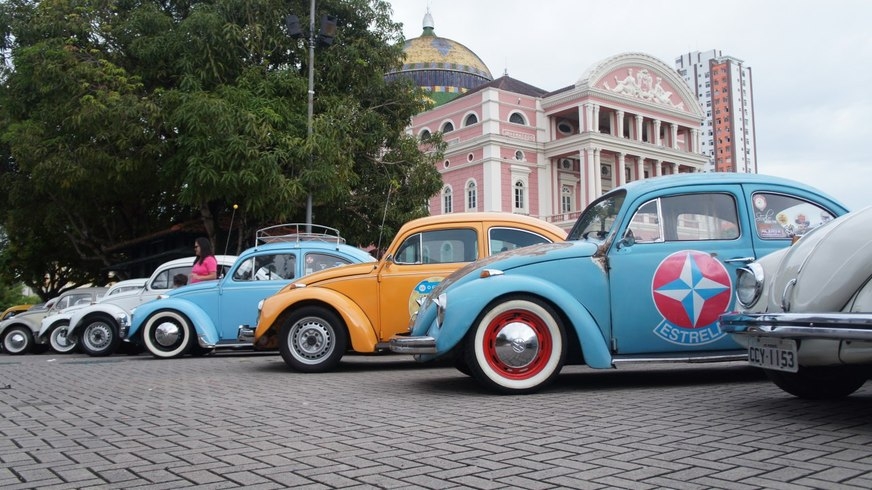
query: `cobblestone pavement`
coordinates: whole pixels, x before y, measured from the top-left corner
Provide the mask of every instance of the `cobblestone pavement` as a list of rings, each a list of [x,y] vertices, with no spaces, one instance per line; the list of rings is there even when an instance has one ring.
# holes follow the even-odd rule
[[[520,488],[737,489],[872,488],[872,383],[848,399],[836,402],[801,401],[783,393],[756,371],[739,363],[719,365],[653,365],[600,371],[568,366],[553,386],[537,395],[501,396],[485,393],[469,378],[450,367],[419,366],[407,357],[349,357],[336,372],[310,376],[289,371],[279,356],[248,353],[220,353],[212,357],[157,360],[144,355],[95,358],[46,354],[16,357],[0,354],[0,486],[6,490],[24,488],[341,488]]]

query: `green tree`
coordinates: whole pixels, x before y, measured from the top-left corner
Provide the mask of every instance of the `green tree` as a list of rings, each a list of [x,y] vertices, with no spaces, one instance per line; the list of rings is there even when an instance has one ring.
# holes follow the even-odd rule
[[[283,18],[293,11],[307,27],[309,1],[235,0],[176,2],[146,1],[11,0],[1,5],[4,65],[0,89],[0,155],[6,155],[1,170],[6,187],[0,223],[8,229],[10,244],[2,255],[28,269],[27,255],[44,257],[43,263],[77,266],[98,283],[106,266],[123,259],[108,252],[115,244],[165,228],[171,223],[198,216],[215,243],[220,243],[217,224],[234,203],[247,238],[255,227],[286,221],[304,221],[306,196],[313,194],[315,223],[338,227],[352,244],[376,243],[384,214],[386,229],[392,231],[408,219],[426,214],[425,201],[442,186],[434,164],[440,158],[441,144],[435,140],[430,152],[421,152],[414,138],[404,132],[411,116],[424,109],[422,93],[408,81],[386,82],[383,74],[401,66],[402,36],[386,2],[373,0],[320,0],[316,17],[328,12],[339,20],[334,44],[316,51],[313,135],[308,137],[308,42],[288,36]],[[41,272],[35,268],[26,280],[30,286]]]

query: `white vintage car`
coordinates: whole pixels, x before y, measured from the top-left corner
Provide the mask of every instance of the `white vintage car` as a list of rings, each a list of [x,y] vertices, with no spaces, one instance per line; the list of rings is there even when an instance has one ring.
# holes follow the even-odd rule
[[[0,322],[0,337],[4,351],[13,355],[19,355],[34,352],[44,352],[46,348],[45,343],[38,340],[38,333],[43,319],[56,314],[65,309],[77,304],[89,304],[97,300],[107,292],[107,287],[87,287],[69,290],[47,302],[44,307],[40,308],[35,307],[6,320]]]
[[[872,206],[836,218],[804,236],[791,247],[769,255],[741,270],[738,277],[737,298],[744,311],[721,315],[720,328],[748,348],[749,363],[765,369],[767,376],[784,391],[801,398],[821,399],[845,397],[855,392],[872,376]]]
[[[63,354],[71,352],[78,346],[67,337],[70,317],[77,311],[98,302],[117,299],[118,294],[134,294],[144,287],[148,278],[138,278],[119,281],[110,287],[103,297],[99,298],[94,301],[77,303],[53,315],[48,316],[42,319],[39,331],[35,338],[38,344],[48,343],[54,352]]]
[[[83,352],[91,356],[106,356],[114,353],[121,343],[120,324],[129,320],[131,310],[156,298],[173,287],[173,277],[178,274],[190,275],[195,256],[168,261],[157,268],[139,291],[129,294],[121,294],[75,311],[70,317],[66,343],[76,343]],[[220,276],[234,263],[237,257],[233,255],[216,255]]]

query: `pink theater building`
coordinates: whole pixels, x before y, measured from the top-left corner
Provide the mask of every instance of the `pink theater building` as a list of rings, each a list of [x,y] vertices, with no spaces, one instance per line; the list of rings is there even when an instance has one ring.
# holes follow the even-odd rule
[[[608,190],[628,182],[661,175],[702,171],[708,159],[701,154],[699,128],[705,117],[695,97],[677,72],[660,60],[642,53],[621,53],[594,64],[572,85],[549,92],[506,76],[493,80],[481,60],[463,45],[435,35],[429,12],[424,18],[424,34],[406,42],[406,62],[402,71],[391,76],[408,76],[432,92],[436,107],[413,118],[408,131],[420,137],[440,131],[449,147],[439,167],[444,183],[441,193],[428,201],[431,214],[476,211],[505,211],[540,217],[569,229],[584,207]],[[477,79],[478,85],[470,88],[470,80]]]

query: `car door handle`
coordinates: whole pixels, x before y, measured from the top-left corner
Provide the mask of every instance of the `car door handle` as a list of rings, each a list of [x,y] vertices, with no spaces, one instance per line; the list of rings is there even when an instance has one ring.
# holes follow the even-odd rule
[[[738,263],[747,264],[752,262],[756,260],[756,258],[754,257],[737,257],[739,258],[725,259],[724,262],[726,263],[733,264]]]

